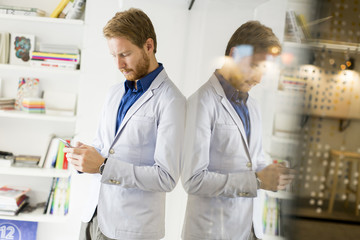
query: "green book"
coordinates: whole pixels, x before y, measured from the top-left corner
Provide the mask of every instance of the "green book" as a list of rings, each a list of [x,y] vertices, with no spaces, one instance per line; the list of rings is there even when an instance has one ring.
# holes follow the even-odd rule
[[[63,150],[65,146],[63,142],[59,142],[59,147],[57,157],[55,168],[58,169],[63,169],[64,154]]]

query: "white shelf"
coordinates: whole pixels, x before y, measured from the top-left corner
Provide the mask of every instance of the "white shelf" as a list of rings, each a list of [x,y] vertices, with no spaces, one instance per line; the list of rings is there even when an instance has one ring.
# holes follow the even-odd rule
[[[18,215],[14,216],[12,216],[0,215],[0,219],[16,220],[21,221],[41,222],[63,222],[67,221],[68,217],[68,215],[64,216],[60,216],[48,215],[43,214],[44,209],[43,208],[39,208],[30,213],[19,213]]]
[[[272,135],[271,138],[272,141],[275,141],[280,143],[291,144],[298,145],[299,143],[299,139],[289,138],[284,138]]]
[[[266,191],[266,194],[271,197],[273,198],[284,199],[288,199],[290,200],[294,198],[293,194],[291,192],[279,191],[278,192]]]
[[[269,235],[265,234],[263,238],[263,240],[286,240],[286,238],[279,236]]]
[[[70,74],[79,75],[81,70],[70,70],[62,69],[39,67],[35,67],[24,65],[3,64],[2,64],[0,64],[0,69],[2,70],[19,71],[23,71],[42,72],[56,73],[63,74]]]
[[[339,43],[339,44],[334,43],[320,42],[297,43],[295,43],[297,42],[285,42],[283,43],[284,47],[299,48],[322,48],[335,50],[342,51],[348,51],[346,50],[353,51],[360,50],[360,44]]]
[[[36,22],[51,23],[60,24],[79,25],[83,25],[84,23],[84,21],[83,20],[73,19],[53,18],[47,17],[27,16],[18,15],[4,14],[0,14],[0,19],[10,20],[13,21],[13,20],[20,21],[29,21]]]
[[[21,176],[42,177],[53,177],[66,178],[70,176],[71,174],[70,170],[54,169],[37,168],[19,167],[1,167],[0,170],[0,174],[3,175],[14,175]]]
[[[19,118],[24,119],[37,120],[54,121],[67,122],[71,122],[75,123],[76,119],[76,117],[74,116],[62,116],[52,115],[37,113],[29,113],[21,111],[15,110],[0,110],[0,117]]]

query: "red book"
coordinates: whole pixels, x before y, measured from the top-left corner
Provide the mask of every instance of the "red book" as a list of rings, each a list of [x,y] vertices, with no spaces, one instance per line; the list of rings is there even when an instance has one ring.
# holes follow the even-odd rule
[[[68,169],[68,161],[66,155],[66,153],[64,153],[63,168],[64,169]],[[70,140],[66,140],[69,144],[70,144]]]

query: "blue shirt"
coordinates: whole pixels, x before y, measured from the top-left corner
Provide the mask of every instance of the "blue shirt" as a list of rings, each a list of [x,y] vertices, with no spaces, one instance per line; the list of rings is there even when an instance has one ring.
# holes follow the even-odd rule
[[[135,87],[135,81],[131,81],[127,80],[124,82],[125,92],[121,100],[118,110],[116,125],[116,129],[115,134],[117,133],[119,127],[127,112],[130,108],[147,90],[150,86],[153,81],[157,76],[163,69],[163,65],[159,62],[159,66],[153,71],[137,81],[136,83],[137,85],[137,90]]]
[[[247,92],[242,92],[235,88],[226,80],[225,80],[223,76],[216,71],[215,70],[215,74],[224,90],[226,96],[237,113],[241,120],[244,126],[245,131],[247,136],[248,144],[250,140],[250,128],[251,130],[249,112],[246,104],[247,102],[248,96],[249,96]]]

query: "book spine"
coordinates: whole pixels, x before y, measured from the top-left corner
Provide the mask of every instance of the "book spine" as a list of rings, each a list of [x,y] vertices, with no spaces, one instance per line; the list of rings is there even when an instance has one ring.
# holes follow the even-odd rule
[[[59,18],[65,18],[66,16],[69,12],[73,6],[74,2],[74,0],[70,0],[68,3],[59,15]]]
[[[68,168],[68,160],[66,156],[66,153],[64,153],[64,154],[63,169],[67,170]],[[69,144],[70,144],[70,140],[66,140]]]
[[[41,57],[56,57],[61,58],[78,59],[79,57],[79,55],[77,54],[73,54],[59,53],[43,52],[39,52],[33,51],[32,54],[33,58],[34,56]]]
[[[64,143],[60,142],[59,145],[58,155],[57,158],[55,168],[58,169],[62,169],[63,165],[64,155],[63,148],[65,147]]]
[[[75,0],[73,5],[71,9],[69,11],[65,18],[68,19],[79,19],[83,13],[84,11],[86,1],[84,0]]]
[[[57,6],[53,11],[50,16],[52,18],[57,18],[61,12],[65,7],[68,4],[69,0],[61,0],[59,4]]]
[[[64,215],[67,215],[69,210],[69,205],[70,193],[70,189],[71,177],[69,177],[67,183],[66,198],[65,204],[65,208]]]
[[[53,194],[50,210],[50,214],[53,215],[55,213],[58,199],[58,196],[57,196],[59,193],[58,189],[59,187],[59,180],[61,179],[57,178],[56,177],[56,182]]]
[[[51,199],[53,194],[56,182],[56,178],[52,178],[52,182],[48,197],[46,203],[43,214],[46,214],[48,211],[49,206],[52,199]]]
[[[75,70],[77,66],[77,64],[75,63],[62,63],[46,61],[30,60],[30,66],[39,67],[53,68],[62,69]]]
[[[30,59],[33,60],[45,60],[43,61],[50,60],[62,61],[67,62],[73,62],[77,63],[79,61],[76,59],[66,58],[50,57],[40,57],[34,56]]]

